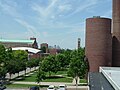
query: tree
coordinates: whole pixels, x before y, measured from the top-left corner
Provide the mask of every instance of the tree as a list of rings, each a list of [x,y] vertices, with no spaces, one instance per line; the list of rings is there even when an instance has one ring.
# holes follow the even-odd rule
[[[72,55],[71,58],[70,66],[68,71],[68,75],[73,77],[74,79],[75,77],[76,83],[76,87],[77,85],[78,78],[83,78],[85,76],[86,70],[86,66],[84,60],[84,51],[81,47],[79,50],[74,50],[71,55]]]
[[[12,60],[11,60],[8,62],[7,63],[6,67],[10,76],[10,80],[11,79],[11,75],[16,73],[16,61]]]
[[[5,63],[6,69],[7,67],[7,72],[9,73],[10,77],[11,80],[11,75],[16,73],[16,62],[14,58],[12,48],[8,48],[6,51],[7,59]]]
[[[46,53],[46,49],[48,49],[44,46],[42,47],[41,48],[42,52],[45,53]]]
[[[27,62],[27,67],[31,68],[30,69],[30,71],[33,66],[34,68],[34,60],[30,60],[28,61]]]
[[[6,51],[4,46],[0,44],[0,78],[5,78],[7,71],[6,66],[5,68],[6,56]]]
[[[17,51],[13,51],[14,60],[16,61],[16,66],[17,64],[16,69],[17,67],[16,74],[17,72],[19,76],[19,72],[25,70],[26,73],[26,64],[28,60],[28,53],[26,51],[20,50],[15,50]]]
[[[26,61],[28,60],[28,53],[26,51],[20,50],[17,50],[13,51],[14,58],[17,60],[21,60]]]
[[[7,70],[4,65],[3,67],[1,63],[0,68],[0,80],[3,80],[5,78],[7,71]]]
[[[48,72],[49,72],[49,77],[51,74],[51,72],[56,73],[57,73],[58,70],[60,70],[60,65],[59,61],[56,60],[56,56],[50,55],[52,56],[45,57],[43,61],[42,60],[41,68],[43,71]]]
[[[56,60],[59,62],[60,66],[61,69],[66,67],[66,58],[64,54],[59,54],[57,55],[56,56]]]
[[[37,70],[36,82],[40,84],[40,82],[46,78],[44,70],[43,72],[39,66],[38,72]]]
[[[69,66],[70,61],[71,57],[71,54],[72,50],[68,49],[64,50],[63,48],[61,51],[61,54],[64,54],[65,58],[64,62],[65,62],[66,65],[64,66]]]

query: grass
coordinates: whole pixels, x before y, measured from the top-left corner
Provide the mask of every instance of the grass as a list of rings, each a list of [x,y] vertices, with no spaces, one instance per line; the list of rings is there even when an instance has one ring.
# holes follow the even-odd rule
[[[56,73],[51,73],[51,75],[62,75],[67,74],[67,71],[59,71]],[[49,75],[49,73],[46,74]]]
[[[10,84],[5,86],[7,86],[7,88],[22,88],[20,87],[25,88],[29,88],[33,86],[39,86],[39,85],[33,85],[29,84],[31,85],[27,84]],[[41,85],[40,84],[40,88],[48,87],[48,85]]]
[[[50,76],[52,77],[47,77],[47,79],[45,80],[42,81],[44,82],[66,82],[71,83],[73,79],[73,78],[62,77],[54,76]]]
[[[46,80],[43,80],[43,82],[72,82],[73,79],[69,77],[68,79],[66,71],[59,71],[55,74],[56,73],[51,73],[51,74],[50,78],[49,75]],[[31,82],[35,82],[36,80],[36,76],[37,72],[33,72],[35,73],[28,75],[30,76],[21,76],[15,79],[14,80],[14,81],[18,81]],[[57,76],[55,75],[63,75],[63,77]]]
[[[85,79],[80,79],[79,83],[87,83],[87,80]]]
[[[14,81],[23,81],[27,82],[27,81],[31,82],[35,82],[36,80],[36,72],[33,72],[35,73],[28,76],[21,76],[17,78],[14,79]]]

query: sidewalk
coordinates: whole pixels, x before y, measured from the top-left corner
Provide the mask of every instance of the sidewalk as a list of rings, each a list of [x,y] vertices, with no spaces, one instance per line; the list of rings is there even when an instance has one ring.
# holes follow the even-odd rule
[[[71,83],[67,83],[59,82],[41,82],[40,85],[49,85],[60,86],[58,85],[63,84],[67,85],[67,88],[76,88],[76,86]],[[13,82],[13,84],[26,84],[37,85],[37,83],[33,82]],[[77,86],[77,88],[84,89],[88,90],[86,89],[88,89],[88,86]]]
[[[26,69],[26,73],[28,73],[35,70],[37,69],[39,68],[37,66],[36,69],[35,68],[34,66],[33,69],[32,67],[30,71],[30,68],[28,68]],[[11,75],[11,79],[13,79],[17,77],[18,77],[18,73],[13,74]],[[21,71],[20,73],[19,71],[19,76],[26,74],[25,73],[25,71]],[[8,78],[9,80],[10,76],[7,72],[6,78]]]

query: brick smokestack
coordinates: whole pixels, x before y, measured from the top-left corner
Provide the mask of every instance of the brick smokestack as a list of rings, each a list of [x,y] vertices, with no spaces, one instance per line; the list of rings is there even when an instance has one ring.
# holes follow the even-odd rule
[[[113,21],[112,22],[113,26],[112,30],[113,28],[113,35],[112,33],[113,37],[113,44],[112,51],[113,49],[112,54],[112,60],[113,66],[120,66],[120,0],[113,0],[113,14],[112,12],[113,17]]]
[[[100,66],[111,66],[112,58],[112,42],[111,27],[111,19],[107,18],[103,18],[96,16],[98,17],[88,18],[86,21],[86,37],[85,50],[85,54],[88,59],[90,68],[89,71],[92,72],[96,72],[98,71]]]

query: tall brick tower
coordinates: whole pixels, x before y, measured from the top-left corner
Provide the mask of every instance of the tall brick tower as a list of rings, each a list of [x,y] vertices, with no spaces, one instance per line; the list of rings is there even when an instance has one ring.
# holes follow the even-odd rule
[[[102,18],[98,16],[95,17],[86,19],[86,35],[85,50],[85,54],[88,59],[90,68],[89,71],[92,72],[96,72],[98,71],[100,66],[111,66],[112,58],[112,42],[111,27],[111,19],[107,18]]]
[[[80,41],[81,41],[79,37],[78,39],[78,50],[80,47]]]
[[[112,31],[113,35],[112,33],[113,37],[113,44],[112,51],[113,49],[112,56],[113,66],[120,66],[120,0],[113,0],[113,14],[112,12],[113,16],[113,21],[112,22],[113,26],[112,30],[113,28],[113,33]]]

